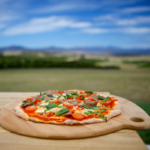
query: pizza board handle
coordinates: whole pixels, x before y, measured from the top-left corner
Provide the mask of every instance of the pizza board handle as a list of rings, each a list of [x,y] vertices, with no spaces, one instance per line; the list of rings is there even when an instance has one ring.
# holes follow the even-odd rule
[[[150,117],[149,116],[145,116],[141,117],[142,116],[136,117],[138,116],[131,116],[133,117],[129,117],[124,123],[124,128],[128,128],[136,130],[139,130],[150,129]]]

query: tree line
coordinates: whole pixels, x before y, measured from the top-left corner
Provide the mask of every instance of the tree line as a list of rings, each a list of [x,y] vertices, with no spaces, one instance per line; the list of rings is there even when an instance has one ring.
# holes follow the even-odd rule
[[[69,62],[64,59],[60,58],[59,60],[58,56],[55,60],[55,58],[47,58],[29,57],[5,57],[1,56],[0,59],[0,69],[15,68],[89,68],[106,69],[119,69],[119,67],[117,66],[109,66],[105,67],[99,66],[96,65],[97,60],[84,59],[80,59],[75,61],[71,61]]]

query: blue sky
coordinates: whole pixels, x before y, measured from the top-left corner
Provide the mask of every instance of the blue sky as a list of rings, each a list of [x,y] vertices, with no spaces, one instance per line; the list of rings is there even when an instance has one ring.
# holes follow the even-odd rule
[[[23,0],[0,0],[0,47],[3,47],[15,45],[23,46],[31,48],[38,48],[54,46],[68,48],[75,47],[102,46],[106,47],[109,46],[113,46],[125,48],[134,48],[132,47],[141,48],[139,47],[146,48],[150,47],[150,1],[146,0]]]

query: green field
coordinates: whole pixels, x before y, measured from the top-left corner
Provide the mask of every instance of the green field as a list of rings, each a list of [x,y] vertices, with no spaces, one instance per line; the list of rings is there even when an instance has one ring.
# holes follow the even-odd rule
[[[66,90],[69,89],[78,89],[98,91],[107,91],[112,94],[120,96],[125,98],[138,104],[150,115],[150,70],[110,70],[88,69],[17,69],[7,70],[0,70],[0,91],[17,91],[15,92],[24,91],[42,91],[50,89]],[[140,131],[139,133],[145,142],[150,144],[150,130],[148,131]]]
[[[108,70],[80,69],[27,69],[19,70],[15,69],[17,70],[0,70],[0,91],[41,91],[49,89],[56,89],[60,90],[69,89],[80,89],[98,91],[108,91],[112,94],[113,94],[124,97],[134,102],[150,102],[150,70],[146,71],[139,71],[134,71],[112,70]]]

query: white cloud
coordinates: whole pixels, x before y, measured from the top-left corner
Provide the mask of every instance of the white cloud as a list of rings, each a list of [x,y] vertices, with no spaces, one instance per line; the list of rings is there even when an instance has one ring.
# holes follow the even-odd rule
[[[144,28],[129,27],[131,28],[128,28],[118,29],[119,32],[121,32],[133,34],[146,34],[150,33],[150,28],[142,27]]]
[[[89,27],[91,24],[88,22],[78,22],[66,17],[50,16],[52,17],[39,18],[33,19],[30,21],[26,23],[22,24],[12,27],[9,28],[3,32],[4,35],[8,35],[25,34],[40,33],[42,32],[58,30],[58,29],[63,28],[69,27],[70,28],[82,28]]]
[[[134,13],[145,12],[150,11],[150,7],[144,7],[146,6],[142,7],[136,7],[126,8],[121,10],[121,13]]]
[[[77,11],[82,10],[95,9],[99,7],[99,6],[95,4],[91,4],[77,3],[72,3],[68,2],[70,3],[65,3],[53,5],[47,6],[41,8],[37,8],[31,12],[40,13],[47,13],[56,12],[71,11],[75,11],[73,10]]]
[[[106,14],[108,15],[102,15],[94,19],[97,20],[113,20],[113,16],[110,14]]]
[[[0,25],[2,29],[2,27],[4,28],[11,25],[11,24],[17,22],[15,21],[19,19],[23,16],[21,14],[23,9],[26,5],[26,2],[25,1],[15,0],[16,1],[12,0],[0,0]],[[19,12],[21,11],[21,13],[17,13]],[[25,0],[27,1],[29,0]]]
[[[13,14],[10,15],[9,13],[1,13],[0,16],[0,23],[8,21],[11,21],[19,18],[20,17]]]
[[[107,29],[97,28],[86,28],[88,29],[83,29],[82,32],[93,34],[97,34],[109,32],[108,31]]]
[[[137,25],[146,23],[150,23],[150,16],[145,16],[147,17],[143,16],[139,16],[139,17],[127,19],[120,19],[116,21],[116,24],[121,25]]]
[[[39,13],[47,13],[56,12],[73,11],[78,11],[89,10],[102,9],[102,11],[106,9],[112,10],[114,7],[115,9],[119,6],[122,6],[130,4],[133,4],[137,2],[139,0],[129,0],[123,1],[115,0],[111,1],[113,0],[99,0],[101,1],[94,0],[90,1],[86,0],[64,0],[62,1],[48,1],[50,2],[48,6],[44,6],[37,8],[36,8],[32,11],[30,12]]]
[[[26,23],[22,24],[12,27],[9,28],[4,31],[3,32],[4,35],[8,35],[27,34],[32,34],[45,32],[54,31],[65,28],[73,28],[80,29],[79,31],[83,33],[91,34],[95,34],[110,33],[118,33],[135,34],[145,34],[150,33],[150,28],[143,27],[137,28],[139,27],[132,27],[114,28],[106,28],[94,27],[94,25],[88,22],[81,22],[73,20],[67,17],[53,16],[49,16],[51,17],[40,18],[36,18]]]
[[[121,26],[138,25],[150,24],[150,16],[138,16],[130,18],[124,17],[124,19],[121,18],[121,16],[112,15],[110,14],[106,14],[108,15],[103,15],[95,18],[96,21],[99,21],[99,24],[102,25],[111,25],[115,26],[117,25]]]

